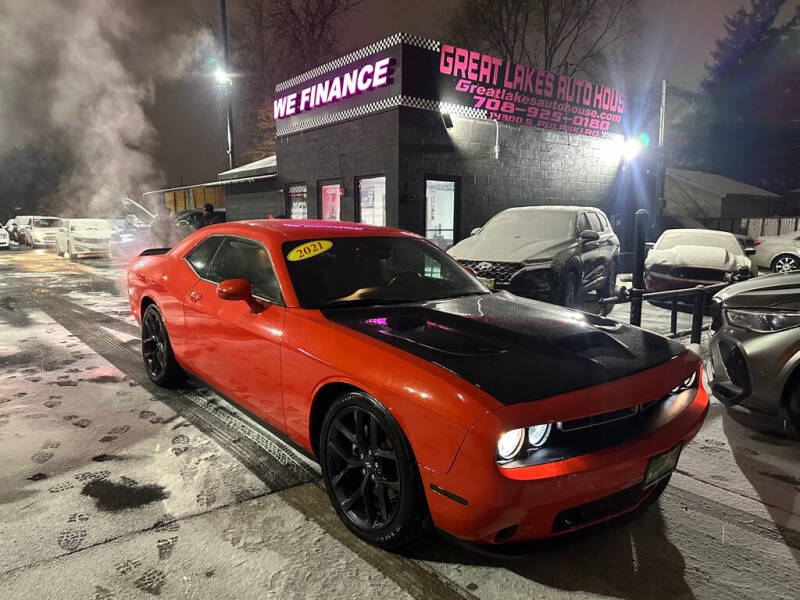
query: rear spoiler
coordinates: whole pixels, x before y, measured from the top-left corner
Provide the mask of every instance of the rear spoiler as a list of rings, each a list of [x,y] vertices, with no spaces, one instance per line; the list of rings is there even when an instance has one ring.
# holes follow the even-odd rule
[[[167,253],[171,248],[167,247],[165,248],[153,248],[147,249],[141,252],[138,256],[142,256],[161,255]]]

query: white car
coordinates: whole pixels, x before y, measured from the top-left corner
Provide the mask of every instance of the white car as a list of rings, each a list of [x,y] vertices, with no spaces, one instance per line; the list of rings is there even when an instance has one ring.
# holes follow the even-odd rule
[[[795,231],[777,236],[766,236],[755,241],[755,254],[753,258],[756,265],[760,268],[778,273],[793,271],[800,269],[800,232]]]
[[[10,240],[9,235],[5,228],[0,228],[0,249],[8,249],[10,246]]]
[[[72,260],[82,257],[95,256],[107,256],[109,252],[109,241],[115,229],[109,221],[101,219],[71,219],[65,221],[58,231],[55,242],[57,254]]]
[[[645,277],[646,291],[651,292],[690,288],[699,285],[705,286],[745,279],[757,276],[758,272],[749,258],[755,251],[751,248],[743,248],[735,236],[730,232],[702,229],[670,229],[664,231],[650,251],[645,262]]]
[[[56,233],[62,225],[62,219],[55,217],[37,216],[31,218],[30,227],[25,229],[25,239],[26,245],[36,246],[54,246],[56,242]]]

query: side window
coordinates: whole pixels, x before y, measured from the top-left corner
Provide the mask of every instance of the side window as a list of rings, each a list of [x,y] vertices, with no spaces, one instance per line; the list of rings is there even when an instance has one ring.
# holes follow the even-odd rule
[[[213,236],[207,238],[196,246],[185,258],[190,264],[198,275],[203,278],[207,278],[207,272],[209,264],[213,258],[223,239],[221,236]]]
[[[601,234],[604,230],[604,226],[600,217],[598,214],[593,212],[594,213],[588,213],[589,221],[593,230]]]
[[[247,279],[253,287],[253,294],[282,304],[282,297],[277,279],[267,250],[260,244],[254,241],[242,238],[232,237],[225,237],[217,252],[209,269],[207,278],[217,283],[227,279]]]
[[[593,229],[589,221],[586,213],[581,213],[578,218],[577,223],[577,235],[579,236],[583,231]]]

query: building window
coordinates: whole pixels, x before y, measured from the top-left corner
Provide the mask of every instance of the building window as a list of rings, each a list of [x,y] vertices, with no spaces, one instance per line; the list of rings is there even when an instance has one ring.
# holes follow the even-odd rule
[[[382,176],[380,177],[362,178],[358,180],[359,214],[360,222],[367,224],[383,226],[386,225],[386,178]]]
[[[290,219],[308,219],[308,208],[307,204],[308,192],[306,184],[299,184],[297,185],[290,185],[288,189],[289,209]]]
[[[341,220],[341,184],[337,183],[333,184],[328,184],[320,186],[320,192],[321,218],[324,220]]]
[[[455,181],[450,181],[430,179],[426,179],[425,204],[425,237],[444,250],[453,245],[455,229],[455,213],[456,185]]]

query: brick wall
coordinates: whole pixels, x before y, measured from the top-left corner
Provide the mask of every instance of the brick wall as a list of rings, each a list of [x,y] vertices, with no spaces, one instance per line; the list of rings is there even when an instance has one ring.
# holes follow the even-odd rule
[[[460,192],[460,221],[457,225],[460,238],[501,210],[514,206],[549,204],[575,204],[605,207],[618,167],[611,154],[611,142],[580,135],[568,134],[527,127],[500,125],[500,159],[494,159],[495,127],[494,122],[454,118],[454,128],[446,130],[438,113],[407,108],[400,108],[309,131],[279,138],[277,144],[279,190],[296,183],[307,183],[309,196],[309,218],[317,215],[318,184],[340,179],[347,193],[342,201],[342,219],[354,219],[355,179],[360,176],[383,175],[387,177],[387,224],[422,233],[424,228],[425,177],[442,176],[457,179]]]
[[[355,220],[355,207],[356,177],[386,175],[386,195],[387,225],[400,226],[397,217],[397,202],[399,150],[398,141],[398,113],[396,109],[384,112],[305,132],[279,138],[276,145],[278,168],[278,188],[286,190],[289,185],[305,183],[308,188],[308,204],[309,218],[317,218],[319,184],[340,181],[346,190],[341,202],[342,220]]]
[[[454,127],[448,130],[437,113],[400,108],[400,192],[401,221],[407,229],[423,232],[424,217],[425,177],[433,175],[456,176],[460,184],[461,218],[457,226],[462,238],[474,227],[482,226],[491,216],[506,208],[526,205],[571,204],[605,207],[609,190],[617,175],[618,163],[613,161],[611,142],[580,135],[568,134],[530,127],[499,124],[499,160],[494,159],[495,123],[453,117]]]

